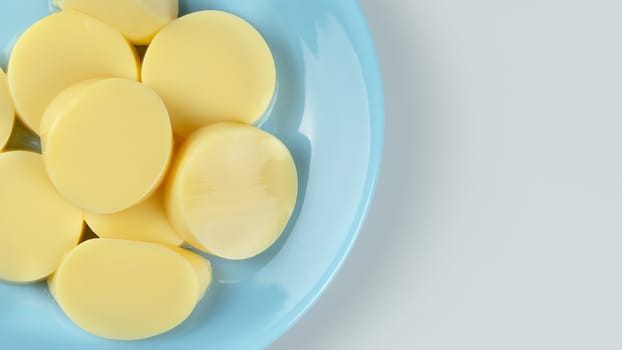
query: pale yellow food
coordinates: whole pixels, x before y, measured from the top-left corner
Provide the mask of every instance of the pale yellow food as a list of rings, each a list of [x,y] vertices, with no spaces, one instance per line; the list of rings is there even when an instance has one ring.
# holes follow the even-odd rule
[[[197,279],[198,292],[199,300],[203,297],[212,280],[212,271],[210,262],[203,257],[193,252],[183,248],[177,247],[170,247],[183,256],[191,265],[195,272]]]
[[[274,60],[267,44],[259,32],[243,19],[228,13],[216,11],[203,11],[190,14],[173,21],[158,33],[147,50],[144,60],[142,71],[143,82],[158,91],[169,108],[175,133],[182,138],[187,136],[193,131],[210,123],[225,121],[234,121],[252,124],[257,121],[264,113],[270,104],[275,90],[276,76]]]
[[[178,0],[60,0],[54,0],[55,5],[64,10],[76,10],[96,18],[118,30],[128,39],[135,44],[140,45],[147,45],[159,30],[165,25],[177,17],[178,13]]]
[[[286,146],[273,136],[251,126],[233,123],[219,123],[199,130],[189,138],[181,148],[172,167],[166,189],[166,203],[170,221],[184,240],[198,249],[227,259],[246,259],[261,253],[275,242],[284,229],[295,207],[298,186],[296,167],[291,155]]]
[[[75,11],[64,11],[44,18],[33,25],[19,38],[11,54],[8,67],[8,81],[17,112],[28,127],[38,133],[41,119],[46,107],[56,95],[66,88],[81,81],[95,78],[118,77],[137,80],[138,76],[137,55],[130,43],[117,31],[96,19]]]
[[[192,263],[175,248],[153,243],[111,239],[92,239],[81,244],[69,253],[49,282],[50,291],[66,315],[81,328],[100,337],[121,340],[130,340],[143,339],[163,333],[175,327],[187,318],[203,294],[212,276],[208,261],[195,255]],[[202,264],[202,269],[196,269],[194,264]]]
[[[0,151],[4,148],[11,134],[12,129],[14,124],[15,114],[13,103],[8,89],[7,80],[5,73],[0,68]]]
[[[83,220],[81,210],[70,205],[59,196],[47,178],[41,156],[34,153],[22,151],[13,151],[0,154],[0,280],[16,282],[30,282],[42,279],[53,273],[61,262],[63,256],[78,244],[83,228]]]
[[[160,243],[178,246],[183,243],[181,237],[175,232],[168,219],[164,206],[164,200],[161,191],[158,192],[136,205],[120,212],[112,214],[96,214],[85,212],[84,215],[87,223],[99,237],[106,238],[112,238],[134,240]]]
[[[154,91],[137,82],[124,79],[113,78],[83,82],[67,89],[57,96],[46,110],[41,129],[41,144],[46,167],[51,180],[61,195],[72,203],[88,212],[102,214],[116,213],[137,204],[152,194],[161,181],[167,169],[172,150],[172,132],[167,110],[160,98]]]

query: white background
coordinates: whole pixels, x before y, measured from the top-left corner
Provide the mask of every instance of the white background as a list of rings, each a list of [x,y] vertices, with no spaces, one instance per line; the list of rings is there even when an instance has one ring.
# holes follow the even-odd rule
[[[386,149],[378,193],[363,231],[345,265],[319,302],[291,331],[273,345],[270,350],[407,350],[622,349],[622,114],[622,1],[608,0],[361,0],[377,44],[384,77],[386,100]]]

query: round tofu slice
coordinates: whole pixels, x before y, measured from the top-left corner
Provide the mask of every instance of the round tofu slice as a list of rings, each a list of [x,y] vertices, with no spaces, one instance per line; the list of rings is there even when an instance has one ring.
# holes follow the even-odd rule
[[[138,80],[138,65],[136,52],[131,45],[120,33],[109,26],[91,17],[75,11],[64,11],[46,17],[32,25],[17,41],[10,57],[8,68],[9,84],[17,112],[27,126],[38,133],[41,119],[46,107],[57,94],[72,85],[85,80],[97,78],[116,77]]]
[[[4,148],[10,137],[13,128],[15,116],[15,112],[12,100],[8,90],[7,79],[5,74],[0,68],[0,151]]]
[[[219,11],[200,11],[182,17],[170,23],[158,33],[147,50],[143,63],[142,74],[143,82],[157,91],[162,97],[170,111],[174,130],[179,137],[184,138],[193,131],[207,124],[225,121],[233,121],[251,124],[257,121],[264,113],[272,100],[276,83],[276,73],[274,61],[270,49],[261,34],[250,24],[237,16]]]
[[[107,0],[103,1],[83,0],[54,0],[55,5],[64,10],[75,10],[89,15],[100,20],[118,30],[129,40],[135,44],[140,45],[148,45],[157,32],[165,25],[174,19],[178,16],[178,0]]]
[[[192,263],[175,249],[160,244],[114,239],[93,239],[80,244],[67,255],[56,272],[49,280],[50,292],[67,316],[81,328],[95,335],[106,338],[120,340],[134,340],[147,338],[166,332],[183,322],[190,314],[204,292],[196,270]],[[203,265],[208,267],[201,272],[210,274],[209,263],[203,258]],[[202,276],[203,280],[211,278]]]
[[[111,238],[144,241],[180,246],[183,242],[181,238],[175,231],[169,221],[164,206],[164,199],[161,191],[159,191],[142,202],[134,206],[120,212],[112,214],[96,214],[85,212],[84,214],[86,222],[97,235],[102,238]]]
[[[225,258],[238,260],[252,257],[264,251],[276,241],[288,222],[296,204],[298,184],[295,164],[286,146],[275,137],[254,127],[235,123],[221,123],[203,128],[191,136],[181,148],[172,168],[167,186],[166,203],[171,222],[183,239],[196,248],[211,254]]]
[[[44,278],[53,273],[61,262],[63,256],[78,244],[83,228],[82,211],[66,202],[59,196],[47,177],[41,156],[34,153],[23,151],[13,151],[0,154],[0,279],[20,283],[36,281]]]
[[[83,82],[63,91],[48,107],[42,120],[41,137],[42,152],[50,179],[62,196],[75,205],[90,213],[111,214],[130,208],[150,196],[160,183],[168,167],[173,145],[171,125],[165,105],[154,91],[137,82],[124,79],[114,78]]]

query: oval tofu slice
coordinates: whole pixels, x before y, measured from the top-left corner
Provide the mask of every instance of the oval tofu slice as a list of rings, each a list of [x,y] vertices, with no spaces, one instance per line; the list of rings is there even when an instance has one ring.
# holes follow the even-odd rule
[[[50,291],[67,316],[80,327],[89,332],[101,337],[120,340],[134,340],[147,338],[166,332],[183,322],[190,314],[204,292],[203,286],[210,277],[201,276],[200,280],[194,265],[175,249],[160,244],[114,239],[92,239],[81,244],[70,252],[63,261],[58,270],[49,281]],[[202,274],[209,273],[209,263],[203,259]]]
[[[114,78],[83,82],[63,91],[48,107],[42,122],[41,135],[42,152],[50,179],[61,195],[75,205],[89,212],[101,214],[109,214],[119,212],[139,203],[153,193],[166,173],[171,155],[173,143],[171,126],[167,110],[160,98],[154,91],[135,81]]]
[[[23,151],[13,151],[0,154],[0,216],[0,279],[15,282],[28,282],[40,280],[53,273],[61,262],[62,257],[78,244],[83,228],[82,211],[68,203],[59,196],[47,177],[41,156],[34,153]]]
[[[229,259],[247,259],[264,251],[276,241],[286,226],[295,207],[298,187],[296,167],[289,150],[275,137],[254,127],[236,123],[220,123],[201,129],[191,136],[181,148],[171,170],[167,186],[166,204],[171,222],[183,239],[196,248],[214,255]]]
[[[164,206],[164,200],[161,191],[158,192],[136,205],[120,212],[112,214],[96,214],[84,212],[85,220],[91,229],[101,238],[111,238],[133,240],[167,244],[177,246],[181,245],[183,241],[180,236],[176,233],[169,221]]]
[[[75,10],[89,15],[100,20],[121,32],[126,38],[135,44],[140,45],[148,45],[157,32],[165,25],[177,17],[178,13],[178,0],[64,0],[54,0],[56,6],[64,10]]]
[[[9,87],[19,116],[27,126],[39,134],[40,121],[46,107],[56,95],[70,86],[85,80],[97,78],[116,77],[138,80],[138,67],[137,54],[131,45],[120,33],[109,26],[91,17],[75,11],[64,11],[41,19],[24,32],[17,41],[10,57],[8,68]]]
[[[143,62],[142,75],[143,82],[158,92],[168,107],[171,115],[174,131],[179,137],[184,138],[197,129],[211,123],[226,121],[240,122],[250,124],[255,123],[267,110],[275,92],[276,80],[275,64],[270,49],[262,36],[252,25],[235,15],[218,11],[200,11],[182,17],[170,23],[157,34],[147,51]]]

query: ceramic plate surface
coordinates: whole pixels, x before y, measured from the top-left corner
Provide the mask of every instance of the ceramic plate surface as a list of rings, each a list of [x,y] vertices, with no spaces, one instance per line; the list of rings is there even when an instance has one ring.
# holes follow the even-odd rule
[[[66,318],[49,294],[44,283],[22,286],[0,283],[0,348],[10,350],[66,349],[113,350],[263,349],[287,330],[316,299],[334,275],[353,243],[369,204],[379,167],[383,138],[383,102],[380,76],[373,45],[362,13],[356,0],[181,0],[181,14],[206,9],[220,9],[239,15],[255,25],[266,39],[274,54],[278,73],[278,91],[273,105],[260,126],[282,139],[292,151],[300,174],[300,195],[296,211],[286,231],[276,245],[258,257],[247,261],[233,262],[210,258],[214,266],[214,281],[205,298],[186,322],[169,333],[143,341],[119,342],[100,339],[81,330]],[[0,65],[6,69],[9,54],[17,36],[35,21],[53,11],[47,0],[0,1]]]

